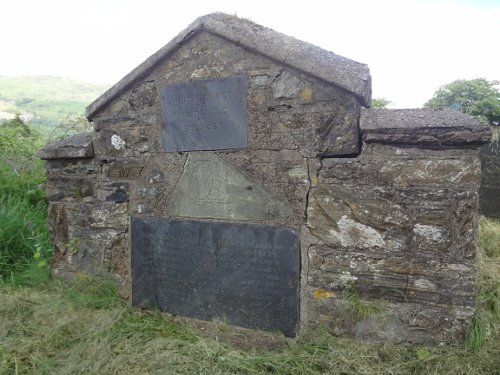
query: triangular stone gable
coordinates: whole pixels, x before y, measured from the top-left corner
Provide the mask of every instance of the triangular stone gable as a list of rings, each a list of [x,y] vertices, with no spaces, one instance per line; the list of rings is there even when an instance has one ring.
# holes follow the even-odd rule
[[[371,77],[367,65],[346,58],[313,45],[256,24],[251,21],[222,13],[213,13],[198,18],[190,25],[167,44],[132,71],[87,107],[86,116],[90,120],[121,94],[150,73],[187,42],[203,31],[215,35],[244,48],[265,56],[275,61],[296,69],[344,90],[357,97],[361,105],[369,107],[371,99]]]

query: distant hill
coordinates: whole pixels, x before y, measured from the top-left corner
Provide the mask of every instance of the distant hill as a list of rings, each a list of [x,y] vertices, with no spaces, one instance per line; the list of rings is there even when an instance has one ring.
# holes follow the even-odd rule
[[[86,107],[106,90],[111,85],[95,84],[75,79],[49,76],[0,77],[0,120],[12,118],[17,113],[26,121],[49,127],[55,126],[66,119],[83,115]]]

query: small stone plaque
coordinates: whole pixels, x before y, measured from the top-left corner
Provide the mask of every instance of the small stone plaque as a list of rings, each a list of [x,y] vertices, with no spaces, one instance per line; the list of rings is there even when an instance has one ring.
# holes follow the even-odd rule
[[[189,82],[171,85],[161,88],[161,109],[163,120],[163,147],[166,152],[247,148],[247,109],[246,82],[245,75],[220,79]]]
[[[141,307],[158,307],[165,312],[207,320],[219,319],[234,325],[265,330],[279,330],[290,337],[297,333],[298,315],[299,253],[298,237],[295,231],[288,228],[262,225],[204,221],[133,217],[132,222],[132,275],[133,305]]]

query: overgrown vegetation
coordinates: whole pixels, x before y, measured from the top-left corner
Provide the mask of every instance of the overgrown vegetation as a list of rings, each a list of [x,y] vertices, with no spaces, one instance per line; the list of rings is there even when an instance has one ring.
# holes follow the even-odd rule
[[[469,328],[467,333],[466,344],[470,349],[478,351],[487,340],[496,340],[498,346],[500,343],[500,309],[500,220],[489,219],[482,216],[480,226],[480,250],[477,255],[477,266],[478,270],[477,283],[478,295],[476,303],[477,307],[475,315],[469,324]]]
[[[43,145],[43,141],[38,133],[20,119],[16,118],[0,126],[0,280],[4,280],[16,278],[27,282],[37,274],[43,278],[47,278],[47,261],[50,251],[47,227],[47,205],[42,184],[45,180],[45,172],[42,161],[35,157],[36,151]]]

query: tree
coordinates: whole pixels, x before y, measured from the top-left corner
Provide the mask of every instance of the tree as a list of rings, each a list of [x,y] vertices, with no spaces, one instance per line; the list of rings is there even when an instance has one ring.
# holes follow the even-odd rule
[[[488,81],[482,78],[470,80],[456,80],[439,88],[431,99],[425,103],[425,107],[433,108],[448,107],[456,109],[466,114],[476,117],[493,125],[499,126],[500,120],[500,91],[496,88],[500,83],[499,81]]]
[[[385,98],[373,98],[371,102],[371,108],[385,108],[392,103],[391,101]]]
[[[29,126],[20,118],[19,114],[16,114],[14,119],[9,120],[2,124],[5,128],[11,129],[15,131],[19,132],[19,134],[25,137],[28,137],[32,135],[32,132]]]

